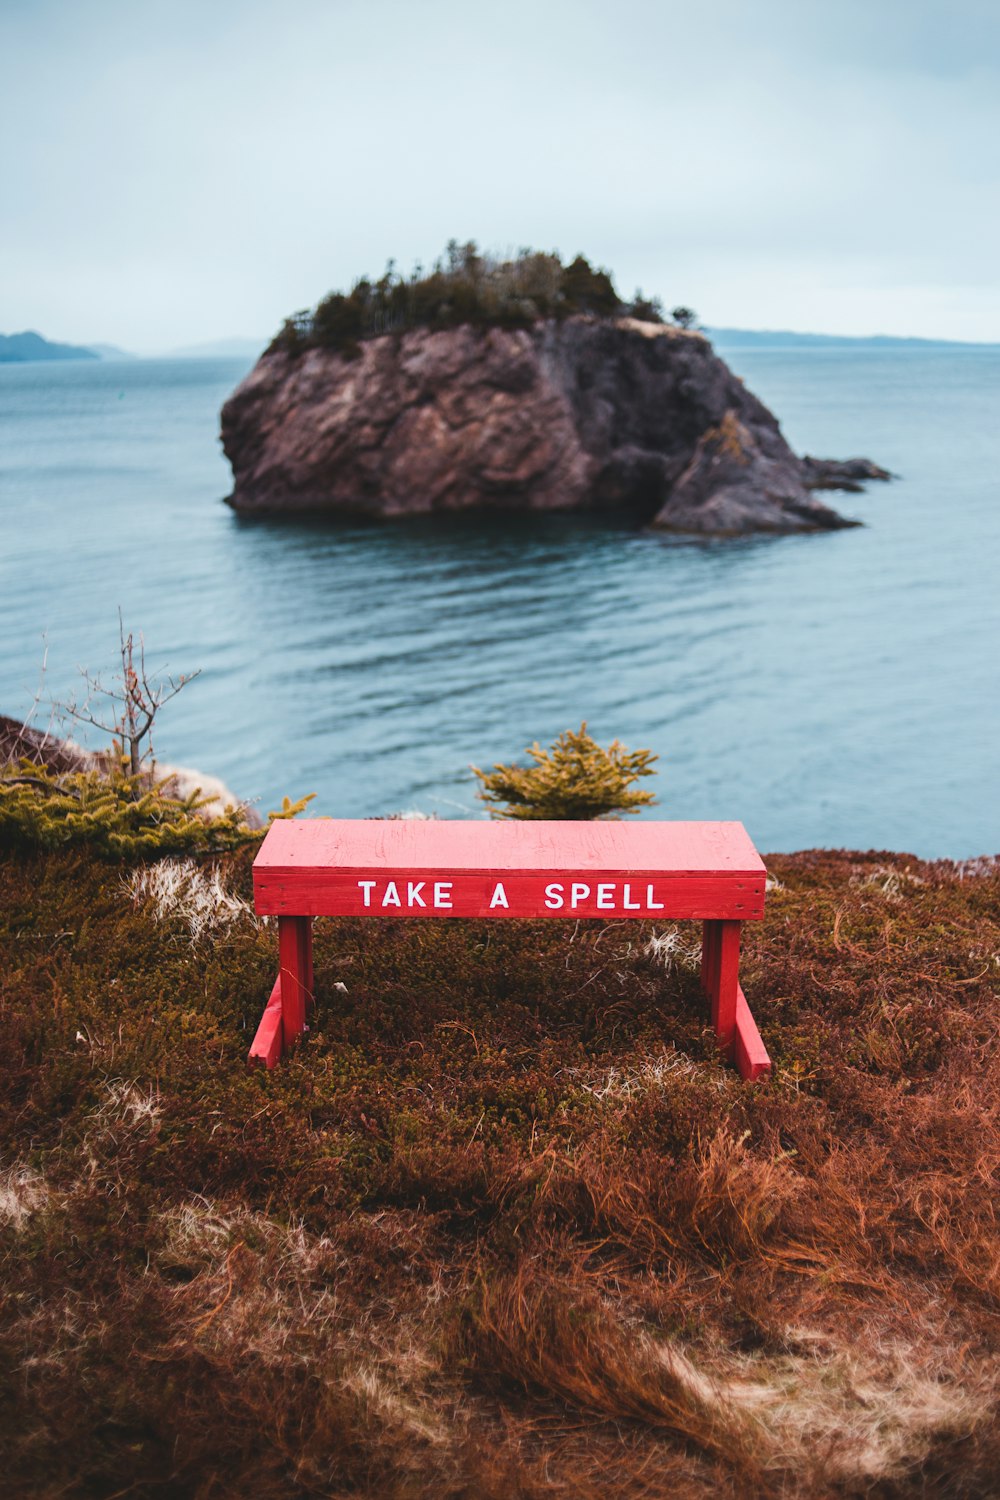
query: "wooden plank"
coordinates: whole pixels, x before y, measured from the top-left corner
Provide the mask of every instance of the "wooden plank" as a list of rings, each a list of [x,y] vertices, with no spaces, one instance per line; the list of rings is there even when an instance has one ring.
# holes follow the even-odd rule
[[[346,870],[391,869],[513,872],[588,871],[653,876],[668,871],[680,874],[723,874],[764,879],[765,868],[741,822],[607,822],[565,821],[311,819],[277,821],[270,827],[255,860],[257,871],[329,866]]]
[[[700,971],[701,986],[710,1003],[713,1025],[715,1008],[714,1001],[718,960],[718,922],[714,920],[705,920],[703,924],[702,951]]]
[[[299,964],[305,992],[306,1015],[312,1010],[315,998],[314,991],[314,971],[312,945],[312,920],[309,918],[300,922],[299,927]]]
[[[771,1062],[741,987],[737,987],[736,1028],[734,1060],[741,1075],[746,1081],[753,1081],[770,1076]]]
[[[268,1069],[275,1068],[282,1055],[283,1045],[281,988],[280,977],[275,982],[269,999],[263,1013],[248,1055],[248,1065],[253,1066],[263,1066]]]
[[[714,994],[713,1021],[720,1048],[726,1056],[731,1058],[735,1041],[740,937],[740,922],[727,920],[718,923],[718,955]]]
[[[382,867],[373,863],[349,870],[313,865],[279,869],[254,865],[255,907],[260,914],[423,917],[690,919],[758,920],[764,913],[764,878],[720,873],[695,875],[661,871],[652,876],[626,869],[580,870],[566,866],[528,872],[488,869],[472,871],[453,867]]]
[[[279,968],[282,1003],[282,1027],[284,1048],[289,1048],[306,1030],[306,987],[302,964],[302,942],[301,929],[306,919],[296,916],[280,916],[279,921]]]

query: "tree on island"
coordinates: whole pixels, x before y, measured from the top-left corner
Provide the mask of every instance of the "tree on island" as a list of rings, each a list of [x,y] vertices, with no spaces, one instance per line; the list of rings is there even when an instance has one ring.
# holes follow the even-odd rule
[[[609,270],[595,267],[581,254],[564,266],[558,254],[523,247],[507,258],[484,252],[471,240],[463,244],[452,238],[428,274],[418,263],[408,279],[400,275],[392,259],[377,282],[362,276],[347,293],[332,292],[311,311],[303,310],[287,320],[268,349],[296,356],[311,348],[329,349],[353,359],[366,339],[421,327],[439,330],[465,325],[477,327],[525,328],[545,319],[562,319],[579,314],[597,317],[628,317],[663,324],[662,303],[637,291],[631,302],[619,297]]]
[[[694,310],[682,305],[672,309],[670,316],[673,323],[678,327],[685,330],[691,330],[695,328],[697,323],[697,315]]]

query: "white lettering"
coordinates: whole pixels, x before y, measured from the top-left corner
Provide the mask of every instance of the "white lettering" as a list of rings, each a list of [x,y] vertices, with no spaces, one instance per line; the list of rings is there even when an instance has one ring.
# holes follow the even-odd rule
[[[599,883],[597,887],[597,907],[603,909],[613,909],[614,903],[614,885],[607,883]]]
[[[560,883],[551,883],[545,887],[545,906],[550,909],[557,910],[563,907],[564,903],[564,886]]]
[[[647,903],[646,901],[647,910],[664,910],[664,904],[655,902],[653,898],[654,887],[651,883],[647,887]]]
[[[638,910],[642,907],[640,902],[632,902],[630,899],[630,892],[631,888],[629,883],[625,883],[623,891],[623,908],[627,910]]]
[[[402,904],[395,881],[388,882],[381,904],[383,908],[390,905],[401,907]]]
[[[418,905],[422,907],[426,905],[419,893],[423,889],[425,882],[421,881],[415,883],[409,882],[407,888],[407,902],[408,906]]]
[[[490,904],[490,909],[500,906],[510,909],[503,883],[497,883]]]
[[[373,880],[361,880],[356,883],[363,890],[364,907],[371,907],[371,890],[375,887],[377,882]]]
[[[434,882],[434,906],[437,908],[443,908],[450,909],[452,906],[451,896],[452,882]]]
[[[571,886],[571,907],[575,909],[581,901],[585,900],[590,894],[590,886],[584,883],[573,883]]]

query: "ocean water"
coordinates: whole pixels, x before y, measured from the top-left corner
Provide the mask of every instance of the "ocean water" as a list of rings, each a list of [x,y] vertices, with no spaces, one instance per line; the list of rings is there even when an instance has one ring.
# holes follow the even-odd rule
[[[222,502],[230,477],[217,437],[219,406],[246,369],[236,360],[0,366],[0,712],[27,711],[46,657],[46,695],[64,699],[78,692],[77,668],[114,669],[119,606],[129,627],[143,633],[150,667],[202,673],[163,713],[156,748],[162,758],[212,772],[266,811],[287,794],[317,793],[314,811],[354,817],[411,809],[453,817],[481,815],[469,766],[509,759],[585,719],[595,737],[653,749],[660,758],[653,817],[742,819],[761,850],[849,846],[962,858],[1000,849],[997,748],[1000,737],[1000,349],[828,349],[734,352],[731,363],[780,417],[793,447],[825,457],[870,456],[900,477],[832,500],[865,528],[813,536],[691,543],[587,520],[470,518],[376,526],[239,520]]]

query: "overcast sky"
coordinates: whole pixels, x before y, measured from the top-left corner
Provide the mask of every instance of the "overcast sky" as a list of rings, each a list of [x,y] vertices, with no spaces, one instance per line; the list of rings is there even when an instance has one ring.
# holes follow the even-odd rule
[[[270,336],[285,315],[395,258],[402,268],[432,261],[451,235],[495,249],[525,245],[586,255],[613,270],[620,291],[642,290],[691,305],[709,325],[1000,340],[1000,5],[994,0],[664,0],[506,0],[490,5],[464,0],[0,0],[0,332],[35,328],[54,339],[113,342],[144,353],[229,335]]]

